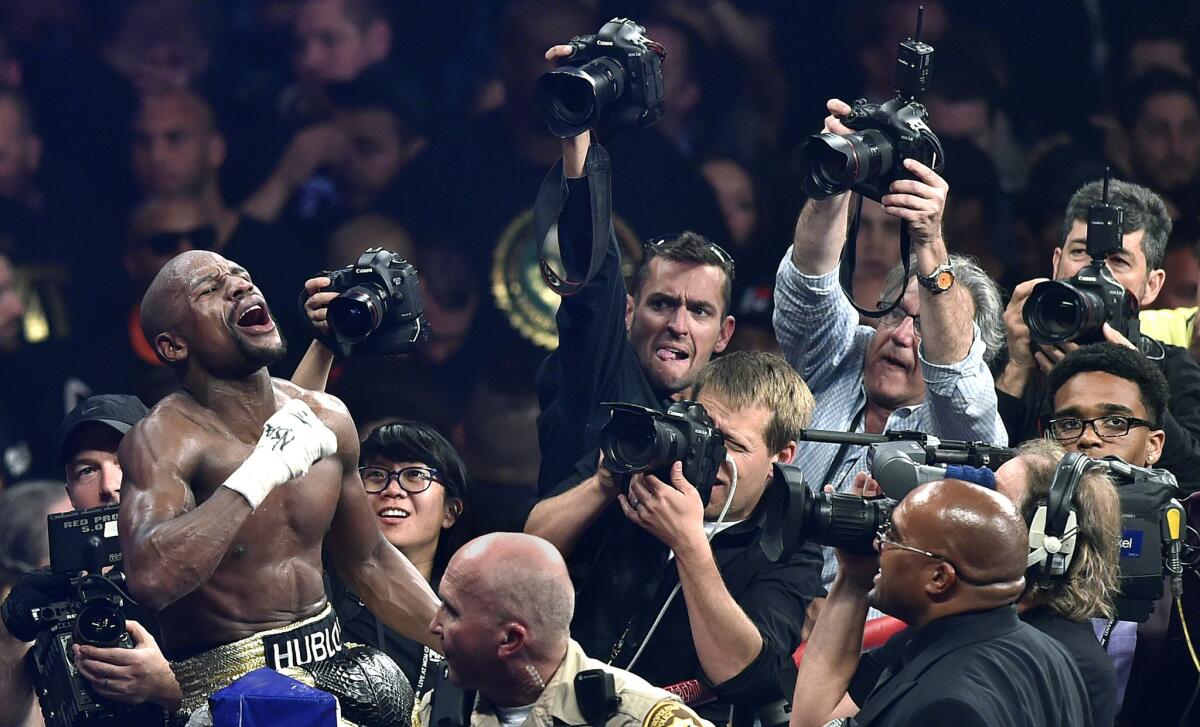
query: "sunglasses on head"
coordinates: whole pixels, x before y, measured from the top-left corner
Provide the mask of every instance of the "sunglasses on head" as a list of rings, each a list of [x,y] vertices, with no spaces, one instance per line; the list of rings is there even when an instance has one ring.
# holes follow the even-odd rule
[[[180,251],[185,245],[191,249],[204,250],[212,249],[216,240],[216,230],[211,224],[181,231],[166,231],[149,234],[144,239],[145,244],[154,252],[159,255],[172,255]]]
[[[721,262],[728,267],[730,271],[736,270],[734,260],[730,254],[717,244],[711,241],[706,241],[707,245]],[[662,249],[667,245],[675,240],[674,236],[662,237],[644,242],[644,248],[656,250],[656,252]]]

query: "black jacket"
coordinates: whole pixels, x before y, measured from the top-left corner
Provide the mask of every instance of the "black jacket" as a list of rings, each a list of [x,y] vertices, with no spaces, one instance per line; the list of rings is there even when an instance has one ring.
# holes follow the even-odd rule
[[[610,416],[604,402],[623,402],[663,410],[669,405],[669,397],[662,397],[652,388],[627,338],[624,320],[627,290],[621,272],[620,255],[615,237],[611,235],[604,262],[592,280],[577,293],[563,297],[556,316],[560,346],[545,359],[537,374],[536,384],[541,410],[538,420],[540,453],[539,493],[545,495],[569,477],[577,481],[595,471],[600,431]],[[538,199],[538,205],[564,206],[558,218],[558,237],[564,264],[575,280],[583,277],[590,260],[592,236],[588,179],[563,179],[556,199]],[[550,174],[561,174],[561,162]]]
[[[613,504],[582,538],[569,562],[577,588],[576,608],[571,634],[591,656],[625,669],[644,641],[648,646],[630,670],[660,687],[695,678],[713,690],[720,702],[700,708],[703,716],[724,722],[730,704],[754,707],[785,697],[790,699],[796,673],[791,657],[798,644],[807,606],[812,598],[825,595],[820,578],[822,559],[818,548],[808,543],[783,563],[771,563],[760,547],[769,496],[766,492],[756,512],[750,518],[717,534],[710,543],[726,588],[763,637],[763,650],[741,674],[717,686],[705,680],[694,643],[683,593],[676,594],[661,621],[647,642],[645,636],[679,580],[676,565],[665,545],[628,520]]]
[[[939,619],[920,629],[905,629],[894,636],[883,647],[863,655],[850,688],[850,695],[861,707],[852,724],[861,725],[939,725],[1005,727],[1079,727],[1093,725],[1086,684],[1063,645],[1019,620],[1014,606],[1009,606],[982,612],[962,614]]]
[[[1162,456],[1155,466],[1166,469],[1174,474],[1178,480],[1181,496],[1200,491],[1200,366],[1185,348],[1164,344],[1165,355],[1157,364],[1165,376],[1169,387],[1168,410],[1164,413],[1162,427],[1166,434]],[[998,409],[1013,445],[1041,435],[1039,421],[1041,415],[1050,413],[1051,402],[1045,401],[1046,393],[1044,381],[1040,376],[1034,376],[1019,399],[997,389]],[[1007,357],[999,357],[993,369],[998,372],[1002,370]]]

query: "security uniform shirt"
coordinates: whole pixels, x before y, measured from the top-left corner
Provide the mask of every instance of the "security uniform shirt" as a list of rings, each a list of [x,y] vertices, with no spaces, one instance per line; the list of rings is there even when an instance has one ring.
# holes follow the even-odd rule
[[[920,629],[904,629],[879,649],[864,654],[849,688],[850,696],[861,709],[849,724],[878,726],[937,725],[1004,727],[1086,727],[1094,724],[1085,683],[1070,654],[1060,643],[1019,620],[1013,605],[987,611],[961,614],[939,619]]]
[[[619,702],[616,713],[605,722],[605,727],[714,727],[681,702],[678,697],[651,685],[635,675],[588,657],[578,643],[570,641],[564,659],[539,696],[521,727],[585,727],[588,723],[579,708],[575,692],[575,676],[582,671],[597,669],[612,673]],[[494,707],[480,694],[470,716],[470,727],[501,727],[501,721]],[[434,692],[425,695],[415,709],[412,723],[413,727],[433,727],[430,722]]]

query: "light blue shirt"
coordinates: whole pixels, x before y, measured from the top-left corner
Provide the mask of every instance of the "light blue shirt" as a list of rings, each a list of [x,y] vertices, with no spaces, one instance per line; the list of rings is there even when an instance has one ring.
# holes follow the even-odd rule
[[[876,329],[858,323],[858,315],[840,288],[837,268],[821,276],[805,275],[794,266],[790,247],[778,268],[775,291],[774,329],[785,358],[803,377],[816,399],[811,429],[863,432],[867,397],[864,385],[865,354]],[[900,407],[889,415],[884,431],[921,431],[944,439],[978,441],[1006,447],[1007,433],[998,412],[993,377],[984,360],[985,347],[974,323],[971,350],[961,362],[945,365],[930,363],[923,355],[923,344],[917,347],[926,392],[922,403]],[[800,442],[793,462],[800,468],[808,485],[816,492],[831,483],[839,493],[849,491],[857,472],[868,472],[867,447]],[[824,547],[823,583],[828,589],[838,569],[832,548]]]

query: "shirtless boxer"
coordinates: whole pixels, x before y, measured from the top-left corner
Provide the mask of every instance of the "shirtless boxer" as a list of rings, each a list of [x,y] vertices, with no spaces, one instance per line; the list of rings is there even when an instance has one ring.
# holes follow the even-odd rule
[[[357,472],[359,443],[353,422],[339,399],[272,378],[265,367],[282,356],[285,346],[264,300],[243,268],[210,251],[190,251],[173,258],[158,274],[141,302],[142,329],[161,360],[175,371],[182,388],[161,401],[123,440],[118,454],[124,475],[119,525],[129,587],[134,598],[158,613],[164,647],[183,689],[183,713],[199,709],[211,693],[257,667],[295,667],[323,660],[341,650],[340,631],[323,592],[321,551],[324,542],[338,572],[383,622],[405,636],[438,647],[427,629],[439,602],[416,568],[382,537]]]

